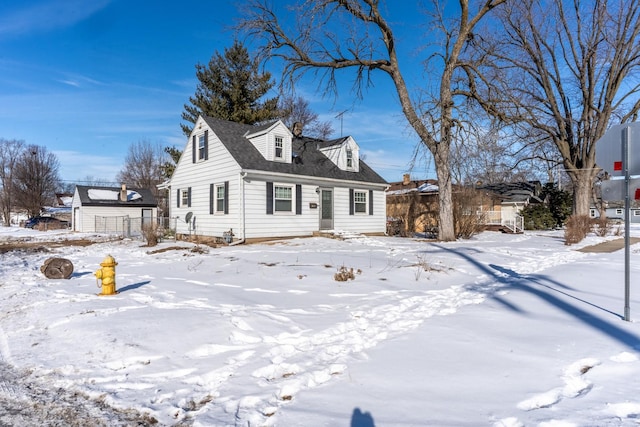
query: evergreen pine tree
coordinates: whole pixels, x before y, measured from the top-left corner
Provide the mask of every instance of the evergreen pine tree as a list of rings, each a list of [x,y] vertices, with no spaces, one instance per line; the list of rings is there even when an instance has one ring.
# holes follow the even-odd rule
[[[208,65],[196,64],[196,75],[199,81],[195,95],[189,98],[189,104],[185,104],[182,119],[188,123],[180,124],[185,135],[189,135],[195,122],[200,114],[231,121],[248,124],[256,124],[274,119],[279,116],[278,97],[263,99],[268,92],[275,84],[269,72],[261,72],[258,58],[251,58],[246,47],[236,40],[231,48],[225,49],[223,56],[217,51],[211,58]]]

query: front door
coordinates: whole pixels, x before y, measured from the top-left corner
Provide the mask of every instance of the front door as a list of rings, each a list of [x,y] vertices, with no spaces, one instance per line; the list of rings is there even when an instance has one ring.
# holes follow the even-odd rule
[[[320,200],[320,213],[321,211],[320,220],[320,230],[329,230],[333,229],[333,190],[324,188],[320,190]]]

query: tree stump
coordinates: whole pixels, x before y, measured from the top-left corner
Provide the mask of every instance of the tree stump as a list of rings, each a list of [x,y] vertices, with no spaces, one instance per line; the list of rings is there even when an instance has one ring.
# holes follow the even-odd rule
[[[72,263],[70,260],[62,258],[48,258],[43,264],[40,269],[45,276],[50,279],[69,279],[73,272],[74,268]]]

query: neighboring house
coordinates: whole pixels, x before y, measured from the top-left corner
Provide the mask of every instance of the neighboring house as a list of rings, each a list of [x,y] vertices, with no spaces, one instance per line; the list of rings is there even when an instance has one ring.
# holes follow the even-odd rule
[[[87,186],[76,186],[72,201],[72,230],[83,232],[114,232],[121,233],[127,236],[138,234],[144,225],[153,223],[157,217],[157,203],[150,189],[127,189],[124,184],[121,188],[115,187]]]
[[[310,236],[320,231],[336,230],[368,234],[383,234],[385,230],[386,209],[384,192],[388,183],[360,159],[360,148],[351,136],[326,141],[302,136],[299,126],[294,127],[295,135],[280,121],[259,125],[247,125],[201,116],[197,120],[171,179],[159,187],[169,190],[170,217],[176,218],[176,232],[178,236],[203,236],[239,242],[256,239],[302,236]]]
[[[55,205],[43,208],[41,215],[46,216],[51,216],[62,221],[65,221],[70,224],[72,223],[71,214],[72,210],[71,206],[72,204],[73,194],[61,193],[56,193]]]
[[[479,185],[474,187],[453,185],[454,216],[476,215],[479,223],[489,229],[514,232],[521,232],[523,228],[523,218],[520,214],[521,210],[530,203],[542,203],[539,197],[542,188],[540,182],[522,182],[520,183],[506,183],[486,185]],[[387,193],[387,206],[390,234],[400,234],[409,235],[413,233],[437,234],[437,226],[439,213],[438,200],[438,186],[436,180],[411,180],[409,174],[405,174],[402,182],[391,183]]]
[[[493,226],[506,227],[513,232],[521,232],[524,228],[523,219],[520,213],[522,209],[532,203],[541,203],[543,202],[539,197],[542,187],[540,182],[536,181],[528,182],[504,183],[482,185],[475,188],[483,193],[482,203],[478,208],[478,213],[483,219],[484,225]]]
[[[610,202],[605,202],[605,208],[606,218],[610,220],[617,220],[624,221],[625,217],[624,212],[624,202],[620,201],[616,202],[608,201]],[[631,213],[630,218],[630,223],[640,223],[640,207],[636,201],[632,201],[632,204],[630,208]],[[590,217],[595,219],[600,217],[600,214],[597,208],[591,206],[590,211]]]
[[[56,203],[54,207],[70,207],[72,203],[73,198],[73,194],[65,193],[57,193],[55,194],[56,198]]]
[[[411,180],[410,174],[403,174],[403,181],[391,183],[386,193],[388,231],[389,235],[411,235],[415,233],[423,233],[434,234],[437,229],[438,217],[438,186],[436,180]]]

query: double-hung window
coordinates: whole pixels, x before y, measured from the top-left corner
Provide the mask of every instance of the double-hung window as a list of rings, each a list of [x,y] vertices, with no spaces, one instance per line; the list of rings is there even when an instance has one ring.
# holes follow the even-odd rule
[[[284,150],[283,138],[280,136],[276,136],[275,139],[275,158],[278,159],[282,159],[283,157],[283,148]]]
[[[353,152],[351,149],[347,149],[346,152],[346,164],[347,168],[353,168]]]
[[[367,211],[367,192],[363,191],[354,191],[354,207],[355,213],[366,213]]]
[[[221,213],[225,212],[225,202],[226,204],[225,195],[225,186],[223,185],[216,185],[216,212],[220,212]]]
[[[292,212],[293,201],[292,194],[292,186],[282,186],[274,185],[274,212]]]
[[[199,160],[203,160],[205,159],[206,141],[205,136],[204,134],[199,137],[198,154],[198,158]]]
[[[188,189],[182,189],[181,192],[181,206],[187,207],[190,206],[189,193]]]

